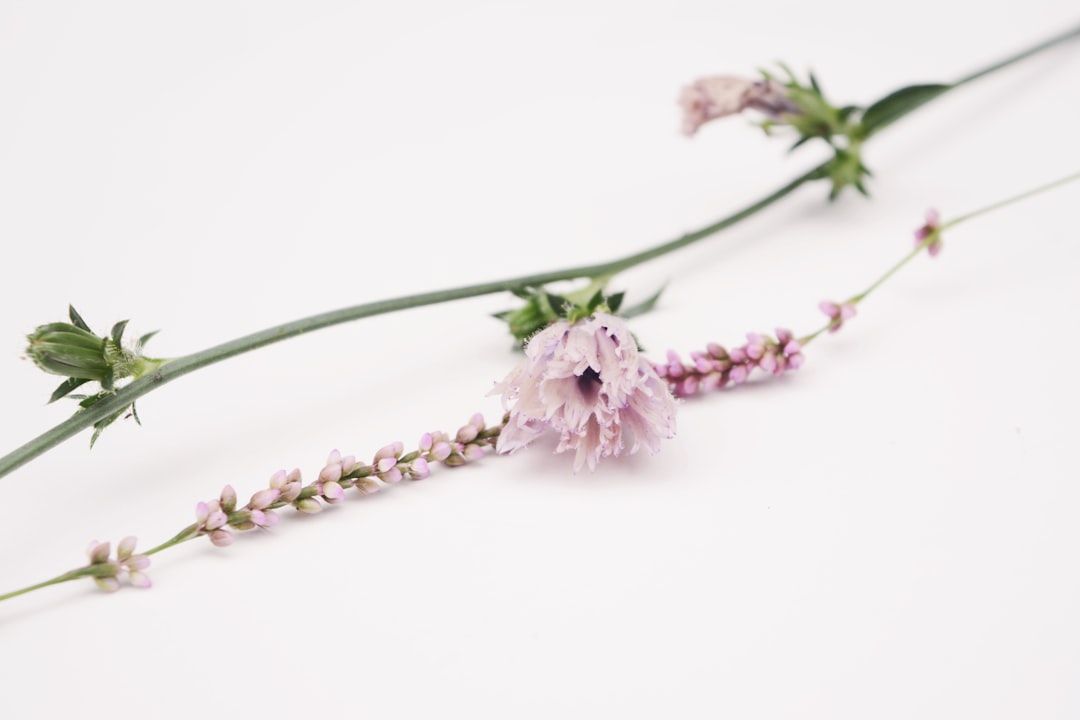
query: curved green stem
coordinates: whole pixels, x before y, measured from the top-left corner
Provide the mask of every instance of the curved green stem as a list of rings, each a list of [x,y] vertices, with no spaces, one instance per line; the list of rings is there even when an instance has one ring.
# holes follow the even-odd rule
[[[1080,172],[1076,172],[1045,184],[979,208],[940,224],[936,230],[930,233],[899,261],[890,268],[863,291],[849,298],[846,302],[855,306],[880,287],[913,259],[935,242],[940,241],[941,232],[965,222],[1075,181],[1080,180]],[[826,331],[839,324],[839,320],[833,319],[817,330],[800,338],[799,343],[804,346]]]
[[[123,411],[133,402],[160,385],[216,362],[318,329],[375,315],[564,280],[612,275],[692,244],[723,230],[758,212],[788,195],[805,183],[825,176],[828,163],[824,163],[789,182],[763,198],[731,215],[698,230],[640,252],[606,263],[578,267],[372,302],[319,314],[266,329],[166,363],[156,371],[132,382],[112,395],[83,410],[0,459],[0,478],[98,421]],[[985,67],[944,88],[941,94],[1010,65],[1080,35],[1079,26],[1014,55]],[[890,123],[911,112],[921,105],[913,105],[898,112]]]
[[[70,571],[46,581],[42,582],[0,595],[0,601],[10,599],[39,589],[93,575],[86,566],[85,567]]]

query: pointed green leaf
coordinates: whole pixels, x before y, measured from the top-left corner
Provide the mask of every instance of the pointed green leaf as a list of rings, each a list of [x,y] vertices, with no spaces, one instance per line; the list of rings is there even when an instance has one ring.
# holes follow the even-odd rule
[[[123,333],[129,321],[127,320],[116,322],[111,331],[111,335],[112,339],[117,345],[121,344]]]
[[[950,89],[951,85],[937,84],[921,84],[908,86],[897,90],[872,104],[864,111],[861,122],[866,136],[870,135],[891,123],[908,112],[937,97]]]
[[[72,305],[69,305],[69,317],[72,323],[78,327],[89,332],[93,332]]]
[[[153,337],[161,331],[156,330],[147,333],[143,335],[138,339],[137,343],[137,347],[141,349]]]
[[[639,316],[652,311],[666,288],[666,284],[658,289],[655,293],[648,298],[628,308],[619,315],[627,319]]]
[[[603,291],[601,290],[597,290],[587,303],[586,308],[591,314],[604,300]]]
[[[527,286],[521,286],[519,287],[511,288],[510,292],[519,298],[524,299],[528,299],[534,295],[535,291]]]
[[[625,291],[619,292],[612,295],[607,298],[607,304],[609,309],[612,314],[616,314],[621,306],[625,297]]]
[[[130,407],[131,414],[137,425],[141,426],[142,424],[137,412],[134,401]]]
[[[88,379],[72,377],[61,383],[52,394],[48,402],[51,403],[66,396],[74,390],[88,381]]]
[[[514,311],[510,310],[500,311],[495,313],[491,313],[490,317],[500,320],[504,320]]]
[[[567,299],[561,296],[549,292],[545,292],[545,296],[551,310],[559,317],[566,317],[571,305]]]

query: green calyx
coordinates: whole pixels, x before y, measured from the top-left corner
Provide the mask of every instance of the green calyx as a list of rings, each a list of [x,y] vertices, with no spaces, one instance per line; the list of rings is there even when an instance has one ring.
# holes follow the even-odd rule
[[[571,323],[587,318],[598,312],[621,316],[627,318],[643,314],[654,308],[664,288],[636,305],[624,308],[625,291],[606,295],[604,290],[608,281],[607,277],[593,278],[585,287],[561,295],[550,292],[543,287],[524,287],[511,291],[525,302],[521,307],[496,313],[494,317],[507,323],[510,332],[523,348],[534,334],[558,320],[565,320]]]
[[[50,403],[65,397],[78,400],[80,408],[86,408],[115,393],[117,383],[128,378],[137,379],[154,372],[168,360],[145,357],[140,351],[154,333],[145,334],[135,344],[134,348],[124,347],[123,336],[128,321],[117,322],[106,336],[97,336],[73,307],[69,307],[70,322],[57,322],[39,326],[28,337],[27,354],[39,368],[51,374],[65,376],[66,380],[60,384],[50,397]],[[135,408],[133,404],[96,423],[91,446],[102,430],[122,415],[129,412],[138,420]],[[73,395],[73,391],[89,382],[100,384],[100,390],[93,394]]]
[[[835,200],[846,187],[852,187],[863,195],[868,195],[864,180],[873,175],[861,160],[861,146],[865,140],[912,110],[932,100],[953,87],[945,84],[924,84],[908,86],[892,92],[865,108],[852,105],[835,106],[826,99],[818,81],[812,73],[808,74],[808,80],[805,84],[787,67],[780,64],[787,80],[781,80],[763,71],[765,79],[780,86],[796,111],[781,113],[777,118],[765,121],[760,125],[768,133],[781,126],[791,127],[799,136],[790,149],[794,149],[812,140],[818,139],[828,144],[835,154],[817,177],[831,181],[830,200]]]

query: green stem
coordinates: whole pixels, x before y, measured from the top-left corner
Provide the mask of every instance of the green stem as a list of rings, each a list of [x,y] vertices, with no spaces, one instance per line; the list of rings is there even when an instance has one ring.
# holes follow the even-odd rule
[[[590,265],[372,302],[316,315],[277,326],[168,362],[152,373],[132,382],[112,395],[81,411],[0,459],[0,478],[98,421],[122,411],[137,399],[167,382],[222,360],[315,330],[380,314],[516,289],[523,286],[538,285],[564,280],[609,276],[690,245],[721,231],[751,216],[788,195],[806,182],[824,177],[828,163],[824,163],[798,177],[756,202],[729,216],[705,227],[649,249],[606,263]],[[943,89],[943,93],[991,73],[1080,35],[1080,26],[969,75]],[[918,108],[913,105],[900,110],[892,122]]]
[[[89,568],[83,567],[68,572],[46,581],[42,582],[0,595],[0,601],[10,599],[39,589],[85,577],[90,576]]]
[[[847,302],[853,305],[857,305],[886,282],[931,244],[940,240],[940,234],[946,229],[952,228],[967,221],[1000,209],[1080,179],[1080,171],[985,206],[940,224],[935,231],[931,232],[914,248],[863,291],[849,298]],[[817,330],[799,339],[800,345],[805,345],[839,323],[834,318]]]

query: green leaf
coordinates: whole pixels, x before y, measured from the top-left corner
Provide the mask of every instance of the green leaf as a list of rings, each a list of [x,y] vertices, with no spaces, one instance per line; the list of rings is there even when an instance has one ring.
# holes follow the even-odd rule
[[[510,292],[519,298],[524,299],[530,299],[535,293],[535,291],[527,286],[518,286],[520,287],[511,288]]]
[[[91,438],[90,445],[91,449],[92,449],[103,430],[114,422],[120,417],[124,410],[122,410],[97,422],[93,425],[94,431]]]
[[[625,291],[619,292],[612,295],[607,298],[607,304],[609,309],[612,314],[617,314],[618,310],[621,306],[625,297]]]
[[[66,396],[74,390],[88,381],[88,379],[72,377],[61,383],[52,394],[48,402],[51,403]]]
[[[69,305],[69,317],[72,323],[78,327],[88,332],[93,332],[72,305]]]
[[[604,298],[602,288],[601,290],[597,290],[587,303],[586,308],[590,314],[603,302]]]
[[[130,407],[131,415],[137,425],[141,426],[142,424],[137,412],[135,403],[133,402]]]
[[[498,312],[491,314],[491,318],[492,317],[499,320],[505,320],[514,310],[505,310]]]
[[[893,92],[869,106],[863,113],[861,122],[864,132],[867,137],[914,109],[937,97],[950,89],[951,85],[937,84],[924,84],[907,86]]]
[[[157,334],[158,334],[159,330],[155,330],[147,333],[143,335],[138,339],[136,347],[140,349],[145,346],[148,341]]]
[[[642,315],[652,311],[655,307],[662,294],[666,288],[666,283],[647,299],[628,308],[619,315],[628,319]]]
[[[550,308],[559,317],[565,317],[571,305],[567,299],[561,296],[549,292],[545,292],[545,296]]]
[[[113,341],[119,346],[121,343],[123,333],[129,321],[127,320],[116,322],[111,331],[111,336]]]

